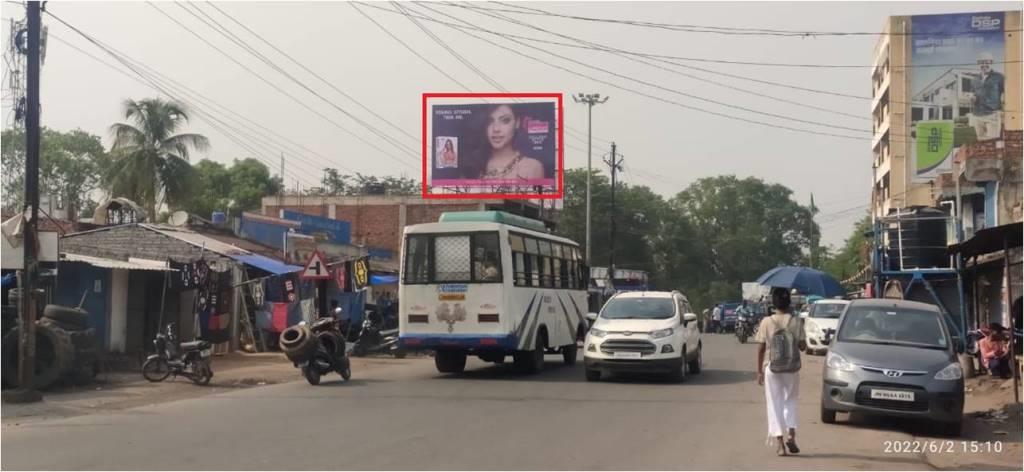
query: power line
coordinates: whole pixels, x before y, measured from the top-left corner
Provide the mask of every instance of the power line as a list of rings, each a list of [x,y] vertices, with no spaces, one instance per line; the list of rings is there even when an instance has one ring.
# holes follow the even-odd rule
[[[622,90],[676,106],[734,120],[780,129],[784,129],[803,133],[857,140],[864,140],[868,138],[824,132],[775,124],[741,117],[718,112],[682,103],[629,88],[615,83],[592,77],[529,55],[486,39],[456,27],[462,33],[513,53],[580,77],[617,88]],[[511,40],[529,48],[539,49],[517,41]],[[490,33],[501,37],[499,33]]]
[[[415,150],[399,142],[394,138],[359,118],[317,92],[261,53],[201,9],[195,4],[188,4],[196,11],[211,21],[208,22],[194,13],[182,3],[175,3],[181,8],[236,44],[255,56],[269,66],[297,84],[311,94],[356,122],[390,144],[415,156]]]
[[[526,15],[537,15],[591,22],[619,24],[639,27],[663,29],[682,32],[730,35],[765,36],[779,36],[800,38],[830,36],[897,36],[936,35],[931,33],[893,32],[835,31],[818,31],[731,27],[663,23],[634,20],[625,20],[589,17],[561,14],[545,10],[495,1],[495,3],[508,7],[513,7],[519,10],[514,10],[477,7],[475,8]],[[974,33],[966,32],[959,32],[943,33],[944,36],[955,36]],[[1018,30],[1005,30],[1005,32],[1021,32]]]
[[[291,55],[279,48],[269,41],[223,10],[214,3],[210,2],[205,3],[215,9],[254,36],[265,44],[284,56],[331,88],[390,126],[411,139],[418,142],[419,138],[409,133],[404,129],[383,117],[344,91],[340,89],[333,83],[300,62]]]
[[[840,112],[827,108],[815,106],[766,94],[762,92],[754,91],[718,82],[660,66],[633,57],[629,55],[608,49],[601,49],[606,52],[611,52],[630,61],[637,62],[668,72],[729,89],[802,107],[839,115],[870,121],[870,117]],[[549,34],[569,39],[581,44],[587,44],[604,48],[605,47],[576,38],[554,32],[498,14],[480,13],[501,20]],[[818,123],[814,121],[798,120],[790,118],[784,118],[796,121],[802,121],[806,123]],[[852,128],[837,126],[841,129],[856,130]],[[735,109],[735,105],[724,105]],[[749,111],[743,107],[739,108]]]
[[[414,166],[368,141],[358,134],[352,131],[311,107],[283,89],[239,61],[233,56],[227,53],[196,32],[167,13],[151,2],[146,2],[153,8],[157,10],[163,15],[221,54],[226,57],[239,66],[293,101],[329,122],[339,129],[360,141],[370,146],[378,151],[394,160],[400,164],[418,171],[419,169]]]

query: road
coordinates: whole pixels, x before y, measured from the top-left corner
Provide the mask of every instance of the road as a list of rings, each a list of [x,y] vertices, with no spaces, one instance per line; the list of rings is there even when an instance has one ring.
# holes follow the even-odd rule
[[[779,458],[765,443],[765,414],[762,389],[753,381],[754,344],[741,345],[729,335],[706,335],[705,372],[677,385],[654,378],[631,378],[585,383],[581,362],[573,367],[561,366],[560,357],[549,356],[546,371],[536,376],[518,376],[507,367],[471,361],[466,373],[456,376],[436,374],[428,357],[354,376],[348,384],[328,378],[319,388],[296,382],[230,392],[115,412],[4,426],[2,469],[225,469],[429,469],[647,469],[770,469],[793,470],[848,469],[932,469],[922,455],[885,453],[885,441],[912,440],[923,426],[855,420],[834,425],[819,424],[817,416],[822,357],[805,357],[801,386],[799,442],[803,451],[800,456]]]

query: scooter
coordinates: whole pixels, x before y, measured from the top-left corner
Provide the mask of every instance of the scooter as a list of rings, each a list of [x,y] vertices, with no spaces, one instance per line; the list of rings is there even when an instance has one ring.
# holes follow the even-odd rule
[[[399,343],[397,327],[385,326],[385,322],[379,314],[374,311],[369,311],[363,321],[359,336],[353,345],[352,356],[361,357],[374,353],[386,353],[400,359],[406,357],[407,352]]]
[[[167,325],[164,333],[158,333],[153,341],[156,353],[147,357],[142,366],[142,374],[149,382],[160,382],[172,375],[186,377],[198,385],[207,385],[212,378],[213,373],[210,361],[212,344],[207,341],[197,341],[178,343],[174,336],[173,323]]]
[[[748,338],[752,333],[752,328],[750,319],[747,317],[738,317],[735,326],[735,335],[739,340],[741,344],[745,344],[745,343]]]
[[[315,320],[308,328],[311,335],[314,339],[315,347],[311,348],[312,352],[293,360],[293,364],[299,368],[309,384],[318,385],[322,376],[335,371],[347,382],[351,377],[351,367],[350,360],[346,353],[345,341],[339,329],[337,319],[326,317]],[[305,328],[306,324],[304,321],[299,323],[299,329]]]

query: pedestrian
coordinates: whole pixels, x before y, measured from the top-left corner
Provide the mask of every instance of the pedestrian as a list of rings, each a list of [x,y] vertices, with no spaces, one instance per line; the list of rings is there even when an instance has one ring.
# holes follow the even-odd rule
[[[781,288],[774,288],[771,294],[774,313],[762,320],[754,340],[759,344],[757,355],[757,382],[765,388],[768,431],[768,445],[774,437],[778,456],[800,453],[796,442],[797,413],[799,389],[800,352],[806,349],[806,344],[800,318],[793,315],[791,309],[791,297],[789,291]],[[783,436],[788,430],[788,439]]]
[[[704,332],[706,328],[709,328],[710,320],[710,311],[707,307],[702,310],[702,316],[701,316],[699,328],[700,328],[701,332]]]
[[[1009,363],[1010,357],[1008,346],[1008,338],[1005,334],[1005,328],[1001,325],[997,323],[991,323],[989,327],[990,334],[977,343],[983,359],[985,367],[989,372],[992,377],[1010,378],[1011,372]]]
[[[721,317],[722,311],[721,304],[717,304],[712,311],[712,315],[711,332],[716,333],[720,328]]]

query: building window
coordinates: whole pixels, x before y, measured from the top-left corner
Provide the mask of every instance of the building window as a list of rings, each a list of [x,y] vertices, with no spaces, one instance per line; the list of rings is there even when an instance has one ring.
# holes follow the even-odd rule
[[[953,119],[953,111],[952,106],[946,106],[942,108],[942,120],[949,120]]]

